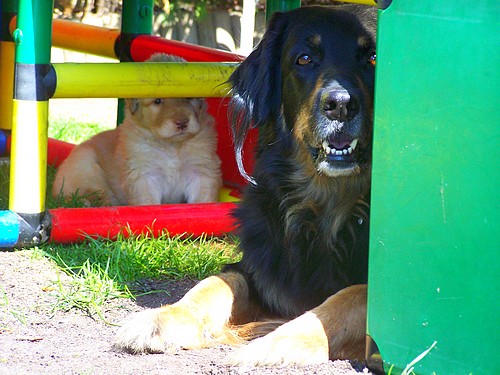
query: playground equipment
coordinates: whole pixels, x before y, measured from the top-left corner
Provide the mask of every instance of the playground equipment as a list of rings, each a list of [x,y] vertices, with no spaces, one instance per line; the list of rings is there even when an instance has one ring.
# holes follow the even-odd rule
[[[233,229],[229,213],[233,207],[232,203],[209,204],[197,207],[198,213],[191,207],[150,207],[148,217],[143,210],[130,208],[74,209],[69,210],[57,209],[45,211],[45,168],[48,161],[56,166],[71,150],[72,146],[58,141],[46,139],[48,98],[71,97],[180,97],[191,96],[214,97],[209,100],[210,110],[219,123],[219,153],[223,162],[224,182],[231,188],[240,188],[245,182],[238,173],[230,147],[230,132],[227,126],[227,99],[219,99],[228,95],[226,82],[235,65],[243,57],[222,51],[165,40],[140,33],[151,33],[152,17],[152,1],[125,1],[122,32],[61,21],[54,22],[54,42],[71,49],[88,48],[97,54],[129,61],[144,61],[154,52],[174,53],[192,61],[210,61],[211,63],[165,64],[127,62],[119,64],[49,64],[50,38],[52,6],[46,2],[30,1],[20,4],[18,18],[10,11],[9,29],[16,44],[16,80],[29,85],[16,85],[12,107],[14,112],[12,134],[6,143],[11,155],[11,179],[9,209],[1,214],[0,247],[19,247],[32,245],[48,240],[70,242],[81,240],[84,232],[96,236],[113,236],[116,227],[121,226],[128,233],[137,233],[156,228],[158,232],[166,228],[172,234],[223,234]],[[9,128],[9,119],[1,118],[2,127]],[[190,217],[197,225],[187,225]],[[31,14],[37,14],[36,20],[31,18]],[[226,63],[212,63],[220,60]]]
[[[497,262],[500,224],[496,191],[499,184],[497,143],[499,132],[496,123],[499,105],[498,51],[499,5],[498,0],[479,0],[472,4],[465,0],[392,0],[379,1],[379,18],[370,247],[368,311],[368,362],[373,369],[397,374],[412,367],[416,374],[497,374],[496,345],[500,340],[498,320],[500,308],[496,293],[500,289]],[[69,242],[81,240],[81,232],[114,235],[128,224],[131,230],[141,231],[149,220],[154,230],[166,227],[173,233],[224,233],[234,226],[229,214],[233,204],[194,205],[145,207],[109,207],[89,209],[54,209],[45,214],[42,195],[32,194],[44,191],[44,169],[48,147],[48,162],[56,165],[73,146],[46,139],[46,92],[34,90],[35,84],[14,92],[14,125],[12,137],[13,178],[17,180],[11,188],[10,210],[0,213],[0,247],[31,245],[47,239]],[[72,40],[101,55],[141,62],[153,52],[177,53],[190,61],[238,61],[238,56],[136,34],[132,27],[123,38],[121,33],[85,26],[85,32],[55,21],[53,42],[72,47]],[[23,81],[53,88],[60,95],[67,89],[62,78],[79,72],[77,66],[49,65],[46,52],[50,46],[45,43],[43,52],[37,52],[42,41],[33,39],[33,35],[46,35],[51,12],[46,1],[24,0],[27,9],[20,8],[17,28],[25,33],[13,37],[28,50],[16,53],[16,61],[27,76]],[[224,180],[233,188],[243,184],[233,161],[228,128],[221,127],[219,152],[224,164]],[[2,32],[0,86],[4,95],[6,77],[13,77],[5,61],[13,56],[13,45]],[[199,65],[198,73],[218,66],[224,72],[211,83],[219,95],[223,95],[225,79],[231,64]],[[210,98],[210,109],[225,124],[225,100]],[[124,5],[134,4],[135,14],[148,15],[146,2],[125,0]],[[102,78],[103,66],[97,76],[110,84],[121,67]],[[152,68],[161,75],[186,66]],[[48,77],[57,77],[44,82],[36,73],[42,71]],[[9,142],[0,134],[0,150]],[[147,89],[137,84],[136,89],[146,95]],[[90,71],[91,65],[82,65],[81,72]],[[1,100],[1,105],[10,105],[12,101]],[[86,35],[95,42],[84,43]],[[3,1],[4,8],[13,2]],[[172,90],[165,84],[165,93]]]
[[[48,143],[47,134],[48,99],[66,97],[123,97],[179,96],[223,97],[228,95],[226,82],[235,65],[243,57],[221,51],[164,40],[150,36],[152,27],[152,0],[128,0],[123,3],[122,27],[120,32],[59,21],[55,21],[52,29],[52,2],[33,0],[20,0],[18,8],[15,0],[5,0],[2,9],[7,24],[2,26],[2,46],[7,46],[9,53],[2,53],[2,67],[12,67],[13,46],[15,45],[16,87],[10,88],[3,83],[13,81],[13,71],[6,69],[6,78],[2,78],[2,98],[9,97],[13,91],[14,101],[5,101],[5,117],[0,118],[0,127],[13,130],[10,145],[11,165],[9,211],[4,213],[2,231],[10,234],[0,243],[0,247],[19,247],[33,245],[50,239],[55,240],[51,225],[58,210],[45,210],[45,190],[47,155],[52,153],[47,148]],[[226,100],[222,99],[209,100],[210,110],[219,124],[219,155],[223,161],[222,169],[225,184],[232,188],[239,188],[246,183],[238,173],[232,156],[230,133],[227,125]],[[52,38],[55,45],[118,58],[122,64],[50,64],[50,50]],[[154,52],[166,52],[181,56],[192,63],[156,64],[140,64]],[[300,1],[287,2],[269,1],[269,10],[288,9],[300,5]],[[76,234],[81,226],[67,230],[75,233],[74,241],[82,237]],[[214,228],[209,233],[220,233],[220,228]],[[232,205],[227,205],[225,214],[229,214]],[[246,164],[251,168],[251,156]],[[372,2],[368,0],[357,0],[362,3]],[[108,233],[93,233],[106,236]],[[204,61],[197,64],[192,61]],[[248,148],[252,147],[250,140]]]
[[[498,374],[497,345],[500,341],[500,317],[498,256],[500,248],[498,194],[500,183],[498,146],[500,97],[498,33],[500,25],[500,2],[493,0],[465,1],[395,0],[385,9],[379,10],[371,208],[368,310],[368,334],[376,345],[386,372],[399,373],[415,359],[414,372],[418,374]]]

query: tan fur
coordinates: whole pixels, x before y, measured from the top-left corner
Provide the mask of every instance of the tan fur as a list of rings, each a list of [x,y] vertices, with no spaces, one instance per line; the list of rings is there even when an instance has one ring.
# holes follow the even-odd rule
[[[291,363],[310,364],[326,362],[328,359],[363,358],[365,349],[366,311],[366,285],[355,285],[344,289],[328,299],[319,306],[280,326],[272,332],[252,342],[248,345],[238,350],[230,359],[230,363],[256,366],[261,365],[286,365]],[[271,327],[275,322],[267,322]]]
[[[103,204],[120,205],[143,205],[187,202],[192,203],[217,201],[221,182],[220,160],[216,153],[217,138],[213,119],[207,112],[206,102],[201,99],[171,98],[150,99],[126,99],[125,121],[115,129],[100,133],[76,147],[58,169],[52,191],[53,196],[62,195],[67,198],[74,194],[85,195],[97,192]],[[160,61],[161,57],[156,56],[153,61]],[[88,200],[88,205],[94,205],[94,201]]]
[[[218,343],[234,344],[240,342],[237,337],[230,329],[232,321],[248,321],[249,303],[248,287],[242,275],[238,273],[230,272],[206,278],[188,292],[181,300],[174,304],[155,309],[146,310],[131,316],[119,330],[115,342],[115,347],[134,353],[145,352],[163,352],[178,348],[188,349],[205,347]]]
[[[302,107],[298,109],[298,113],[297,117],[294,122],[293,132],[296,140],[304,143],[306,139],[310,134],[311,130],[310,124],[313,120],[311,116],[313,112],[312,108],[314,107],[317,94],[324,86],[324,82],[323,77],[319,77],[316,83],[314,88],[311,93],[308,101],[303,103]],[[318,37],[321,39],[319,35]]]

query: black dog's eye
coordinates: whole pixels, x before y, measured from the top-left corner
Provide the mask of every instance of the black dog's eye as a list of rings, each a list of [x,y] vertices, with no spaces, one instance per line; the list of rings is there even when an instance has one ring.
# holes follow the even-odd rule
[[[298,59],[296,63],[303,66],[307,65],[312,62],[312,58],[308,55],[306,54],[302,54]]]
[[[369,57],[368,59],[368,63],[374,66],[376,65],[376,53],[374,52],[372,52]]]
[[[156,98],[158,99],[155,99],[153,103],[157,105],[161,104],[163,101],[161,98]]]

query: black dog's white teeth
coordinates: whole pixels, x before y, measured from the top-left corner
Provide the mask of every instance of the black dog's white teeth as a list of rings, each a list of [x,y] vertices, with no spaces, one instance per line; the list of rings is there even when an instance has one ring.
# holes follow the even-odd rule
[[[357,137],[356,139],[352,140],[348,146],[342,149],[338,149],[338,150],[333,147],[326,141],[323,142],[322,146],[326,153],[326,154],[337,155],[343,155],[352,154],[355,149],[358,142],[358,141]]]

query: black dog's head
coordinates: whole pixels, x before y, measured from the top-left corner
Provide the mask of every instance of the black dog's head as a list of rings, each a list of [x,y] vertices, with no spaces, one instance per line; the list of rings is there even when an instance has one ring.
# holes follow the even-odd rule
[[[270,131],[276,139],[292,134],[295,143],[303,152],[303,162],[311,163],[319,174],[331,177],[356,175],[370,169],[371,150],[375,53],[375,10],[360,6],[332,7],[305,7],[274,15],[260,44],[229,78],[233,88],[233,105],[235,109],[235,140],[240,171],[244,172],[240,154],[246,134],[251,127],[262,127],[261,131]]]

